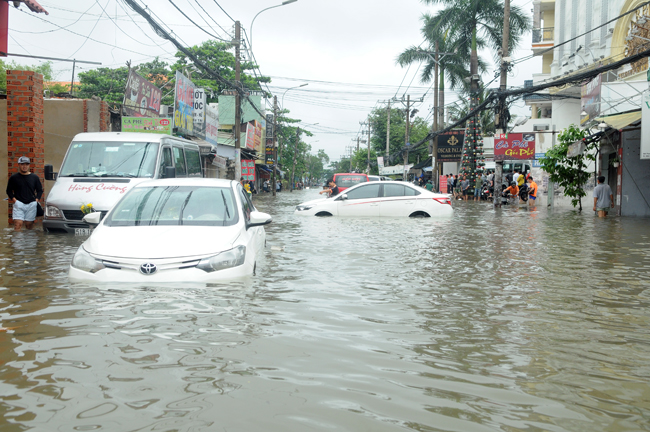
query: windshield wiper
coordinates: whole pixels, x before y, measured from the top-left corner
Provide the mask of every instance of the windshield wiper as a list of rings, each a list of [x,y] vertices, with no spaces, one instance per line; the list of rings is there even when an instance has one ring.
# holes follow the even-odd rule
[[[221,191],[222,201],[223,199],[225,213],[228,219],[230,218],[229,210],[223,190]],[[224,218],[222,226],[225,226],[226,222],[226,218]]]
[[[103,173],[96,176],[103,177],[124,177],[135,178],[138,176],[128,173]]]
[[[183,214],[184,210],[188,203],[193,193],[193,191],[191,191],[188,195],[183,204],[180,210],[179,219],[179,225],[183,225]]]
[[[75,174],[71,174],[60,176],[63,177],[88,177],[88,174],[84,173],[73,173]]]

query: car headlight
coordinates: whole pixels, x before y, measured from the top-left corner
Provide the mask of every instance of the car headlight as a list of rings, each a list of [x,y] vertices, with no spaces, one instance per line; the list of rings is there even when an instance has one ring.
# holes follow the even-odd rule
[[[244,264],[246,253],[246,246],[240,245],[230,250],[222,252],[214,256],[201,260],[196,267],[207,272],[212,272],[236,267]]]
[[[94,273],[106,267],[99,261],[93,257],[81,246],[80,246],[74,256],[71,265],[73,267],[86,272]]]
[[[297,211],[305,211],[310,209],[314,206],[306,205],[298,205],[296,208]]]
[[[51,218],[62,218],[60,210],[57,207],[49,205],[46,205],[45,214],[46,217]]]

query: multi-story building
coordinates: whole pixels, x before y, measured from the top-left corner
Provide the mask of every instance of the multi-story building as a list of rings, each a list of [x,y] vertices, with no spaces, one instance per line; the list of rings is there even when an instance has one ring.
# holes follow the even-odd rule
[[[618,214],[650,216],[650,131],[642,132],[642,109],[649,86],[650,75],[647,56],[601,74],[591,81],[548,88],[544,93],[525,96],[525,101],[531,108],[531,119],[515,131],[537,131],[537,153],[543,153],[554,143],[555,133],[572,124],[580,125],[591,133],[606,131],[606,137],[602,139],[594,170],[596,174],[605,176],[616,196],[616,210]],[[542,68],[526,85],[531,86],[550,82],[615,63],[650,49],[650,7],[642,0],[534,0],[533,5],[533,34],[532,47],[533,55],[542,57]],[[646,105],[648,112],[648,126],[650,126],[650,105]],[[593,188],[591,184],[586,186],[589,191]]]

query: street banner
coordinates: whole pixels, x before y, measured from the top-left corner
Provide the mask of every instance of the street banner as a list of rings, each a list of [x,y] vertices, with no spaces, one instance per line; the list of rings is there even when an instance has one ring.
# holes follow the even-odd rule
[[[210,104],[205,106],[205,140],[209,143],[214,145],[218,145],[218,131],[219,125],[218,112],[218,108],[217,104]]]
[[[567,157],[575,157],[581,155],[585,152],[586,149],[586,145],[584,141],[578,141],[568,146],[567,153]]]
[[[243,160],[242,158],[241,163],[241,176],[245,181],[249,181],[250,180],[255,181],[255,161],[253,160]]]
[[[384,167],[384,158],[380,156],[377,157],[378,168],[381,169]]]
[[[204,89],[199,88],[194,90],[194,109],[193,111],[194,125],[201,124],[205,122],[206,95]]]
[[[274,144],[273,139],[269,138],[266,139],[265,154],[265,161],[266,165],[273,165],[274,163]]]
[[[160,116],[160,108],[162,93],[160,89],[152,84],[134,71],[130,69],[127,81],[126,89],[123,102],[123,111],[127,117],[142,117],[155,118]]]
[[[194,129],[194,120],[193,116],[194,110],[194,96],[195,86],[188,78],[178,71],[176,71],[175,95],[174,106],[174,122],[173,124],[179,134],[193,135]]]
[[[535,133],[509,133],[506,138],[495,138],[494,143],[494,161],[517,160],[524,160],[533,159],[535,154]]]
[[[437,162],[460,162],[462,158],[462,152],[464,140],[464,130],[454,130],[438,135],[438,139]]]
[[[121,132],[130,132],[151,133],[172,135],[172,123],[170,119],[164,118],[154,118],[132,117],[122,117],[121,122]]]
[[[211,164],[219,168],[225,169],[227,166],[227,159],[223,157],[216,155],[218,156],[215,156]]]
[[[601,98],[602,76],[600,74],[586,84],[581,87],[581,113],[580,124],[582,125],[596,118],[601,113]]]
[[[643,93],[643,97],[642,110],[642,118],[641,129],[644,133],[641,134],[640,152],[640,159],[645,160],[650,158],[650,133],[647,131],[650,131],[650,90]]]
[[[266,137],[267,139],[271,139],[273,138],[274,130],[274,115],[272,114],[266,114]]]
[[[447,177],[444,175],[440,175],[439,178],[439,192],[442,193],[447,193]]]

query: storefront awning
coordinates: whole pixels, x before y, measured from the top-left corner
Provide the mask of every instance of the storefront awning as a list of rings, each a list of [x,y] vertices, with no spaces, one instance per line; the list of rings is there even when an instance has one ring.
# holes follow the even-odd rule
[[[624,113],[611,115],[607,116],[597,117],[596,120],[599,124],[603,122],[613,129],[620,130],[631,124],[641,120],[642,115],[641,110]]]

